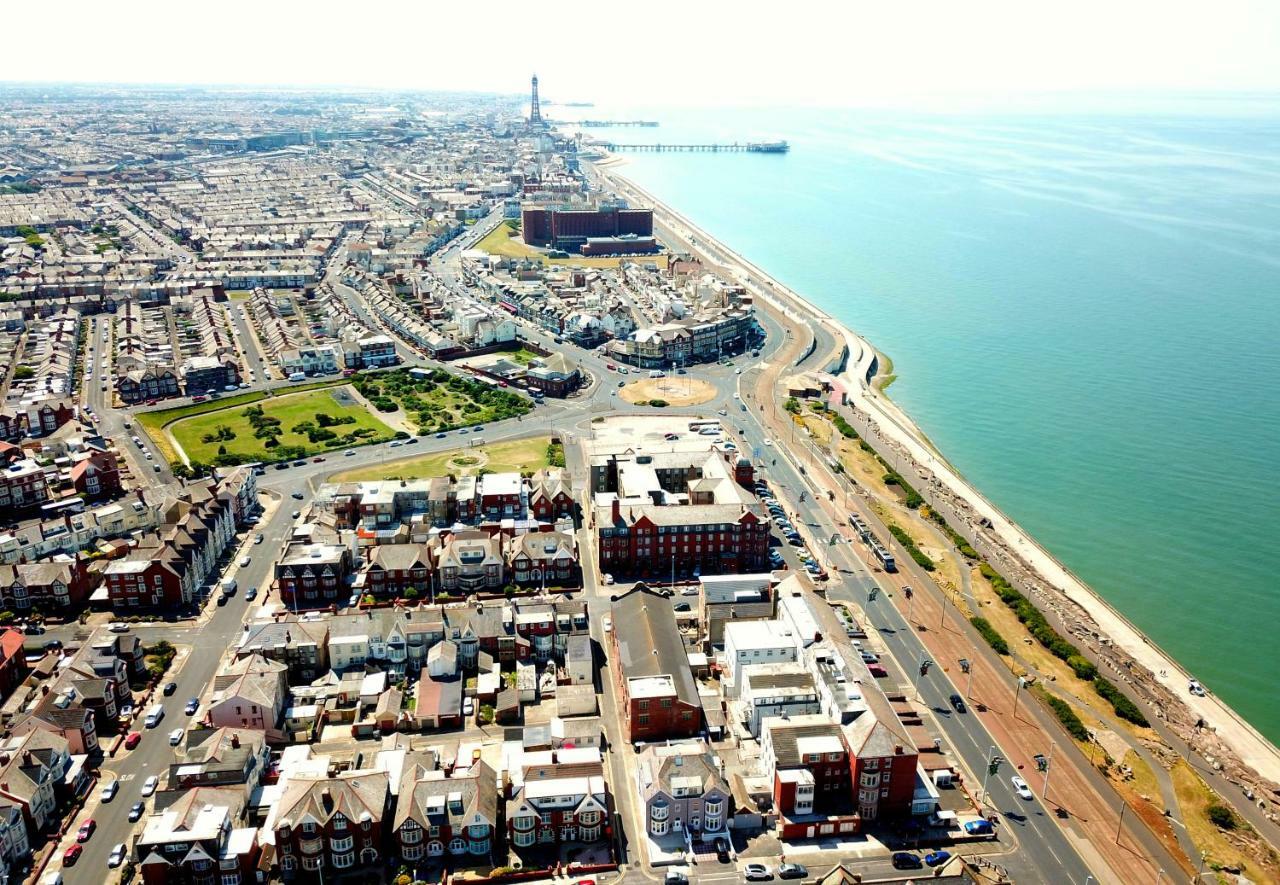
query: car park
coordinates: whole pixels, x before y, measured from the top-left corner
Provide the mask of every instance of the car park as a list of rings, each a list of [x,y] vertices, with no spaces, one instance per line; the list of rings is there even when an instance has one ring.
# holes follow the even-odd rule
[[[1014,775],[1011,779],[1011,783],[1016,794],[1023,800],[1032,800],[1034,796],[1026,782],[1019,776]]]
[[[951,857],[950,853],[944,850],[936,850],[925,855],[923,859],[925,865],[931,867],[935,867],[946,863]]]
[[[895,852],[892,856],[891,860],[892,864],[895,869],[922,869],[924,864],[918,855],[908,852]]]

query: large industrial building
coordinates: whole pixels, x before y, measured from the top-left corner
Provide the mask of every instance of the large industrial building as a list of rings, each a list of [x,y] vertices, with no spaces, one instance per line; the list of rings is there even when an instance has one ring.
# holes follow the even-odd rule
[[[652,248],[653,214],[652,209],[632,209],[616,207],[604,207],[596,209],[565,209],[549,207],[529,206],[522,209],[522,237],[527,244],[580,253],[590,240],[606,238],[614,245],[632,242],[646,250]]]

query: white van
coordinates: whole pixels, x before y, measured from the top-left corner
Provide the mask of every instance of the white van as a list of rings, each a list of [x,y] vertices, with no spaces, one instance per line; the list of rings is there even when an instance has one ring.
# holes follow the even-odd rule
[[[146,715],[144,723],[146,728],[155,728],[161,721],[164,717],[164,710],[162,705],[156,704],[149,709]]]
[[[238,586],[235,578],[224,578],[221,582],[221,588],[224,593],[231,594],[235,592]]]
[[[665,377],[665,372],[658,370],[650,370],[649,375],[650,378],[660,378]]]

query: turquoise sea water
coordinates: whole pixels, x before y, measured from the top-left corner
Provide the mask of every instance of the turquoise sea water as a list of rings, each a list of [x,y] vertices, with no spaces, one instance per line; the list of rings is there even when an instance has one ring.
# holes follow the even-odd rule
[[[662,128],[590,130],[589,135],[621,141],[790,140],[789,155],[633,154],[623,173],[868,338],[893,358],[899,378],[890,391],[945,453],[982,491],[1275,742],[1280,739],[1280,704],[1276,704],[1280,607],[1280,102],[1261,101],[1161,113],[949,116],[805,110],[671,111],[593,109],[585,114],[659,118]]]

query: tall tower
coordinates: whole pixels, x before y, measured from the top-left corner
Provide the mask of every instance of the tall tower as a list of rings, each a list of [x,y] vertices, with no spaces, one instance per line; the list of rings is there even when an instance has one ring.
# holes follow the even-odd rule
[[[538,78],[535,73],[532,78],[531,106],[530,117],[529,121],[531,125],[541,125],[543,121],[541,116],[538,92]]]

